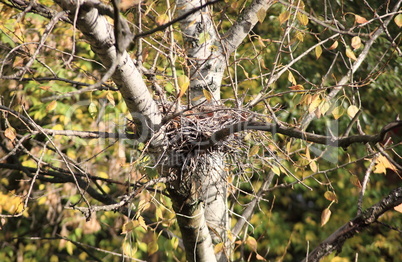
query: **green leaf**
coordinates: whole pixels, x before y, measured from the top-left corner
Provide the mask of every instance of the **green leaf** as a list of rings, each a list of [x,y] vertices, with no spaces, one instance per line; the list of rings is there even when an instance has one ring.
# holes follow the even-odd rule
[[[202,32],[201,34],[200,32],[199,39],[199,44],[202,44],[209,40],[211,37],[209,33],[207,32]]]
[[[96,117],[98,111],[97,107],[94,102],[91,102],[88,107],[88,110],[91,117],[94,118]]]

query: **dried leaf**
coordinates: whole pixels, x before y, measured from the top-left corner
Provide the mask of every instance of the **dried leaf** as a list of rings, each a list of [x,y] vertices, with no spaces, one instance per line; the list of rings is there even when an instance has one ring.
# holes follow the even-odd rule
[[[358,112],[359,111],[358,107],[354,105],[350,105],[347,110],[347,113],[350,118],[356,117],[355,116]]]
[[[395,16],[394,21],[398,27],[402,27],[402,14],[397,14],[399,15]]]
[[[288,88],[290,89],[293,90],[304,90],[304,87],[302,85],[298,84],[299,85],[295,85]]]
[[[4,133],[5,137],[9,139],[11,142],[15,142],[14,141],[16,138],[16,130],[12,127],[11,126],[7,128]]]
[[[338,41],[336,41],[327,49],[329,50],[333,50],[337,48],[338,46]]]
[[[329,220],[331,215],[331,213],[330,209],[326,208],[327,209],[324,209],[321,215],[321,227],[325,225]]]
[[[268,261],[266,259],[257,253],[256,254],[256,258],[257,260]]]
[[[351,45],[353,49],[357,49],[361,47],[361,38],[358,36],[354,36],[356,37],[353,37],[351,41]]]
[[[322,48],[319,44],[318,46],[316,46],[315,50],[315,54],[317,59],[321,56],[322,52]]]
[[[53,110],[57,107],[57,102],[58,101],[54,100],[52,101],[46,106],[46,110],[49,112]]]
[[[178,98],[180,98],[184,95],[187,90],[189,86],[190,82],[189,78],[185,75],[182,75],[177,78],[177,79],[180,90],[180,92],[178,96]]]
[[[354,53],[350,48],[346,48],[346,56],[354,61],[358,60],[357,59]]]
[[[362,24],[368,22],[364,17],[357,15],[355,15],[355,22],[359,24]]]
[[[265,9],[263,8],[262,8],[258,11],[257,12],[257,17],[259,22],[261,23],[263,22],[265,18],[267,13]]]
[[[362,187],[361,183],[359,179],[356,175],[352,175],[350,179],[350,181],[352,184],[353,185],[360,189],[362,188]]]
[[[289,71],[288,78],[288,79],[293,85],[297,85],[296,79],[294,77],[291,71]]]
[[[336,202],[337,204],[338,200],[337,197],[335,193],[331,191],[326,191],[324,194],[324,196],[327,200]]]
[[[289,11],[285,11],[281,13],[278,18],[279,19],[279,23],[281,24],[285,22],[289,19],[290,15],[290,12]]]

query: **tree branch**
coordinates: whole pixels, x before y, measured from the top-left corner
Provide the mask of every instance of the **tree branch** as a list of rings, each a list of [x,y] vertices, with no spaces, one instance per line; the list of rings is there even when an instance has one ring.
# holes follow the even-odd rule
[[[310,262],[319,261],[323,257],[335,251],[340,252],[344,243],[347,239],[351,238],[362,231],[373,223],[376,222],[379,217],[386,212],[402,203],[402,186],[393,191],[379,202],[369,208],[360,215],[345,224],[337,230],[310,253],[306,257],[302,262]]]
[[[344,137],[334,137],[315,134],[314,133],[304,132],[298,129],[270,123],[255,122],[249,121],[245,121],[230,125],[212,134],[208,140],[200,144],[204,147],[209,147],[214,145],[225,139],[228,136],[237,132],[248,130],[252,130],[267,131],[273,134],[278,133],[286,135],[290,137],[302,139],[311,142],[319,144],[329,145],[329,146],[346,148],[350,145],[356,143],[376,143],[382,141],[387,132],[395,128],[402,126],[402,121],[391,122],[382,128],[379,134],[373,135],[356,135]]]

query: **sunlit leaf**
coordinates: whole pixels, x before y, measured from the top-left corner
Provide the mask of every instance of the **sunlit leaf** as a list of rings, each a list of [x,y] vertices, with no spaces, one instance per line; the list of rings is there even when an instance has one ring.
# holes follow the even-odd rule
[[[216,244],[214,248],[214,253],[216,254],[222,251],[224,247],[224,243],[223,242],[219,242],[221,243]]]
[[[11,126],[7,128],[4,133],[5,137],[12,141],[13,143],[16,138],[16,130],[12,127]]]
[[[289,71],[288,75],[288,79],[293,85],[297,85],[297,84],[296,80],[291,71]]]
[[[321,227],[325,225],[329,220],[331,215],[331,213],[330,209],[326,208],[327,209],[324,209],[321,215]]]
[[[281,13],[278,18],[279,19],[279,23],[281,24],[285,22],[289,19],[290,15],[290,12],[289,11],[285,11]]]
[[[185,75],[180,75],[177,79],[180,90],[180,92],[178,98],[180,98],[184,95],[187,90],[189,86],[190,82],[189,78]]]
[[[279,176],[281,173],[280,168],[276,165],[272,165],[271,169],[273,173]]]
[[[67,241],[66,244],[65,249],[66,247],[66,250],[69,255],[73,255],[74,249],[74,245],[71,241]]]
[[[266,259],[257,253],[256,254],[256,259],[259,260],[264,261],[268,261]]]
[[[317,59],[321,56],[322,52],[322,48],[319,44],[318,46],[316,46],[315,50],[315,54]]]
[[[402,14],[397,14],[399,15],[395,16],[394,21],[398,27],[402,27]]]
[[[353,37],[351,41],[351,45],[353,49],[357,49],[361,47],[361,38],[358,36],[354,36],[356,37]]]
[[[295,36],[299,41],[303,42],[304,40],[304,33],[300,31],[297,31],[295,35]]]
[[[309,113],[314,112],[317,108],[321,102],[321,100],[318,94],[314,95],[312,99],[308,109]]]
[[[338,41],[336,41],[327,49],[329,50],[333,50],[337,48],[338,46]]]
[[[312,172],[316,173],[318,170],[317,164],[316,161],[315,162],[314,160],[310,162],[309,165],[310,168]]]
[[[258,11],[257,12],[257,17],[259,22],[261,23],[263,22],[265,18],[267,13],[265,9],[263,8],[262,8]]]
[[[345,52],[347,57],[355,61],[357,60],[357,59],[354,53],[350,48],[346,48],[346,52]]]
[[[366,18],[363,17],[358,15],[355,15],[355,22],[359,24],[362,24],[368,22],[366,19]]]
[[[359,111],[358,107],[354,105],[350,105],[347,110],[347,113],[350,118],[356,117],[355,116],[358,112]]]
[[[46,106],[46,110],[49,112],[53,110],[57,107],[57,102],[58,101],[54,100],[52,101]]]
[[[390,169],[395,171],[396,169],[394,165],[384,156],[383,155],[379,155],[377,159],[376,158],[376,163],[374,171],[374,173],[382,173],[386,174],[386,169]]]
[[[336,107],[332,110],[332,114],[335,120],[339,119],[343,114],[344,112],[343,113],[343,108],[342,106],[338,106]]]
[[[326,191],[324,194],[324,196],[327,200],[336,202],[337,204],[338,200],[337,197],[335,193],[331,191]]]

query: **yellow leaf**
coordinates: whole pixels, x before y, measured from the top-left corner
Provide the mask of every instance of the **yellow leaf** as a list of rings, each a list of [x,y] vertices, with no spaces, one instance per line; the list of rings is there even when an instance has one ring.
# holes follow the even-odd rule
[[[368,22],[364,17],[357,15],[355,15],[355,22],[359,24],[362,24]]]
[[[295,36],[299,41],[303,42],[304,40],[304,33],[300,31],[297,31],[295,35]]]
[[[96,117],[98,111],[97,107],[94,102],[91,102],[88,107],[88,110],[91,117],[94,118]]]
[[[332,111],[332,114],[335,120],[339,119],[343,114],[343,110],[342,106],[337,106],[339,107],[335,107]]]
[[[321,56],[322,52],[322,48],[319,44],[318,46],[316,46],[315,50],[315,54],[317,59]]]
[[[11,126],[7,128],[4,133],[5,137],[9,139],[12,143],[16,138],[16,130],[12,127]]]
[[[309,106],[309,110],[308,108],[309,113],[310,113],[316,110],[319,105],[321,102],[321,100],[318,94],[314,95]]]
[[[212,101],[212,95],[208,90],[204,89],[203,89],[203,93],[205,97],[208,102]]]
[[[274,173],[275,174],[279,176],[281,172],[279,167],[276,165],[272,165],[271,169]]]
[[[338,41],[336,41],[327,49],[329,50],[333,50],[337,48],[338,46]]]
[[[257,242],[255,238],[251,236],[248,236],[246,242],[247,245],[254,251],[258,250],[257,249]]]
[[[267,13],[265,9],[263,8],[261,8],[257,13],[257,17],[259,22],[261,23],[263,22],[265,18]]]
[[[51,101],[46,107],[46,109],[47,111],[51,111],[55,109],[57,105],[57,101],[55,100]]]
[[[180,90],[180,92],[178,98],[180,98],[184,95],[187,90],[189,86],[190,82],[189,78],[185,75],[182,75],[177,78],[177,79]]]
[[[397,14],[399,15],[395,16],[394,21],[398,27],[402,27],[402,14]]]
[[[357,106],[354,105],[350,105],[347,110],[347,113],[350,118],[356,117],[354,116],[358,113],[359,109],[358,110]]]
[[[153,241],[149,243],[148,246],[148,255],[151,255],[158,251],[159,247],[156,241]]]
[[[73,251],[74,247],[73,243],[70,241],[69,240],[66,244],[66,250],[69,255],[73,255]]]
[[[326,113],[329,109],[330,108],[330,104],[325,100],[324,101],[323,100],[319,106],[320,111],[322,115],[326,114]]]
[[[299,12],[298,14],[297,12],[297,18],[300,23],[305,26],[307,25],[309,21],[308,16]]]
[[[258,154],[259,150],[259,145],[254,145],[250,150],[248,154],[248,157],[251,157],[257,154]]]
[[[331,213],[330,209],[326,208],[327,209],[324,209],[321,215],[321,227],[325,225],[329,220],[331,215]]]
[[[361,44],[361,40],[359,36],[354,36],[356,37],[353,37],[351,41],[351,45],[353,49],[356,49],[360,48]]]
[[[216,244],[214,248],[214,253],[216,254],[222,251],[224,246],[224,244],[225,243],[221,242],[217,244]]]
[[[162,25],[167,23],[168,21],[169,23],[169,16],[166,14],[161,14],[163,15],[159,15],[156,19],[157,26],[158,25]]]
[[[140,226],[145,230],[147,229],[147,226],[143,217],[141,216],[139,216],[137,220],[138,221]]]
[[[357,59],[354,53],[350,48],[346,48],[346,56],[351,59],[355,61],[357,60]]]
[[[291,71],[289,71],[288,78],[288,79],[293,85],[297,85],[296,79],[294,77]]]
[[[326,191],[324,194],[324,196],[327,200],[336,202],[337,204],[338,200],[337,197],[335,193],[331,191]]]
[[[281,13],[278,18],[280,23],[281,24],[285,22],[289,19],[290,15],[289,11],[285,11]]]
[[[131,220],[130,221],[124,224],[123,223],[122,229],[122,233],[120,234],[125,234],[130,232],[136,227],[135,223]]]
[[[375,168],[374,173],[382,173],[386,174],[386,170],[387,168],[395,171],[396,169],[395,167],[385,156],[381,155],[376,159],[376,164]]]
[[[309,164],[310,168],[312,171],[312,172],[316,173],[318,171],[318,167],[317,166],[316,161],[311,161]]]

